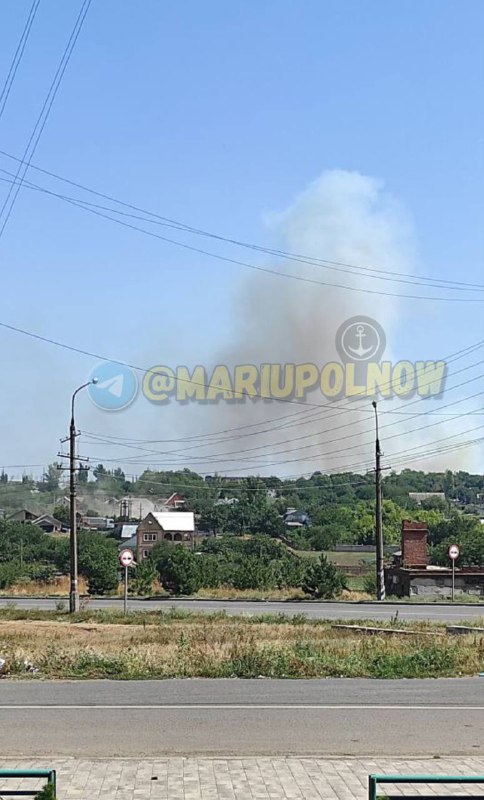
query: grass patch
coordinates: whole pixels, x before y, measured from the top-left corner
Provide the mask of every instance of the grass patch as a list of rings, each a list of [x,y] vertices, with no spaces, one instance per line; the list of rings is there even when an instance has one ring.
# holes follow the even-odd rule
[[[335,631],[326,620],[309,620],[302,615],[293,616],[265,614],[249,617],[227,616],[223,611],[208,615],[178,609],[148,612],[132,612],[125,617],[117,610],[84,612],[71,616],[55,611],[27,611],[4,608],[0,614],[0,657],[6,661],[2,673],[16,678],[91,678],[136,679],[185,677],[298,678],[333,677],[404,678],[472,675],[484,671],[484,638],[477,633],[454,637],[446,636],[444,626],[428,622],[405,623],[395,620],[376,624],[380,627],[404,627],[416,633],[410,637],[375,635],[369,638],[354,631]],[[440,635],[428,636],[429,631]]]
[[[274,589],[236,589],[230,586],[220,586],[220,587],[200,589],[194,597],[198,599],[234,600],[257,601],[278,601],[307,600],[308,596],[300,588]]]

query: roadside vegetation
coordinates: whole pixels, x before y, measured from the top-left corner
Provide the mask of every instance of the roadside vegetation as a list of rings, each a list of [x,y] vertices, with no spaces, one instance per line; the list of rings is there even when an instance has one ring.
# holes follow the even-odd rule
[[[138,482],[128,482],[120,469],[111,472],[99,464],[93,470],[94,480],[88,482],[86,469],[78,471],[79,492],[94,503],[99,491],[115,496],[143,491],[156,501],[161,488],[182,492],[185,498],[183,508],[195,511],[200,530],[213,534],[200,538],[194,551],[168,544],[157,545],[152,556],[130,571],[130,594],[137,596],[193,596],[236,599],[368,599],[375,595],[375,553],[335,551],[336,542],[348,547],[370,545],[374,539],[373,478],[354,474],[326,475],[319,473],[292,481],[275,478],[246,478],[229,482],[215,475],[208,481],[187,469],[180,472],[145,472]],[[484,477],[465,473],[424,473],[406,470],[398,475],[391,473],[384,480],[383,523],[385,544],[398,543],[402,519],[410,517],[425,522],[429,530],[430,561],[436,564],[448,564],[448,544],[458,542],[461,551],[457,566],[484,565],[484,539],[478,513],[484,486]],[[67,534],[46,535],[36,526],[6,519],[0,519],[0,593],[16,595],[66,595],[69,563],[69,544]],[[118,541],[113,532],[80,531],[78,536],[81,590],[91,595],[119,595]],[[37,485],[29,478],[13,484],[5,473],[0,474],[0,503],[48,505],[59,489],[59,471],[52,464]],[[284,514],[290,507],[298,509],[305,522],[296,528],[285,525]],[[418,506],[409,498],[408,491],[441,492],[441,496],[427,497]],[[58,501],[52,511],[64,523],[69,517],[66,503]]]
[[[348,677],[388,678],[451,677],[477,674],[484,671],[484,635],[476,629],[475,633],[453,636],[447,635],[445,627],[427,622],[406,624],[395,619],[385,624],[367,622],[384,630],[369,636],[360,630],[336,629],[328,621],[307,619],[303,616],[261,615],[250,617],[231,617],[222,612],[209,615],[173,609],[165,612],[132,612],[126,616],[116,611],[86,611],[71,617],[62,611],[27,611],[10,608],[0,611],[0,654],[2,676],[14,678],[98,678],[131,679],[200,677],[281,678]],[[409,631],[410,635],[400,634],[401,630]],[[359,620],[359,629],[366,624]]]

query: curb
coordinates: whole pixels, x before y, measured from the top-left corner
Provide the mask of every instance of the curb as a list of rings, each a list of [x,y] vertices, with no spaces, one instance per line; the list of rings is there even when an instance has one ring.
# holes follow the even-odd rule
[[[181,600],[185,602],[202,603],[208,602],[213,603],[230,603],[247,604],[258,603],[267,605],[276,604],[292,604],[297,605],[301,604],[320,605],[372,606],[378,606],[384,608],[388,606],[395,606],[405,609],[414,607],[431,608],[435,607],[462,608],[482,608],[484,617],[484,603],[457,603],[437,601],[421,602],[350,600],[333,600],[291,599],[285,600],[224,598],[201,598],[190,596],[154,596],[131,597],[128,599],[143,602],[175,602]],[[18,602],[25,600],[52,600],[68,602],[69,596],[51,595],[36,596],[28,595],[0,595],[0,600]],[[97,596],[81,595],[81,599],[95,600],[103,602],[116,601],[123,602],[122,596]]]

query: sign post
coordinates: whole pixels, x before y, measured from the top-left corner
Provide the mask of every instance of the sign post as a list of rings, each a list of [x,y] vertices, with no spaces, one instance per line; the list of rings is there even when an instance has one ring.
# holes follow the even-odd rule
[[[449,547],[448,551],[448,555],[452,563],[452,580],[451,599],[454,603],[455,585],[455,562],[459,556],[460,552],[458,545],[454,544]]]
[[[121,565],[124,569],[124,614],[126,615],[128,611],[128,568],[134,564],[134,557],[133,553],[130,549],[126,548],[120,552],[119,556],[119,560]]]

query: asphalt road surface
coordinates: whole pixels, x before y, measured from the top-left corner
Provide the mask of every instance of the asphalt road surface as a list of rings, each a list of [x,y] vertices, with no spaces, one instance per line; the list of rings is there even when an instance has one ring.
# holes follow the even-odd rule
[[[310,618],[337,620],[342,619],[364,619],[387,620],[398,614],[399,619],[416,620],[423,619],[454,623],[464,620],[484,618],[484,605],[471,606],[397,603],[393,604],[333,602],[318,603],[310,602],[264,602],[181,600],[171,598],[155,600],[129,600],[129,610],[168,610],[173,607],[200,612],[214,612],[223,610],[232,615],[254,615],[265,613],[293,615],[303,614]],[[0,598],[0,608],[14,602],[17,608],[54,610],[59,599],[16,598]],[[92,599],[87,603],[90,609],[114,608],[123,609],[123,600],[117,598]]]
[[[387,681],[338,679],[318,680],[180,680],[129,682],[97,681],[64,682],[38,681],[23,682],[5,681],[0,684],[0,751],[4,757],[128,757],[190,755],[272,755],[405,756],[484,755],[484,678]]]

